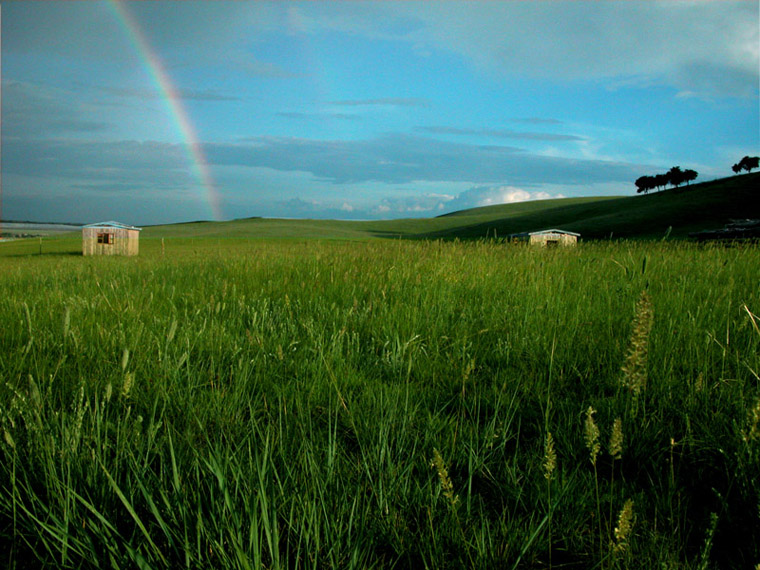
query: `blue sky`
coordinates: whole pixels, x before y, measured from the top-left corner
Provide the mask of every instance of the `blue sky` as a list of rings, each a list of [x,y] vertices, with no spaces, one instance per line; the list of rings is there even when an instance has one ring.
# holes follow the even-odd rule
[[[698,170],[701,181],[733,174],[729,167],[745,155],[760,154],[759,59],[760,47],[758,1],[494,1],[482,2],[163,2],[150,2],[2,2],[3,219],[86,222],[114,219],[137,225],[248,216],[364,219],[432,216],[468,207],[554,197],[635,194],[634,179],[678,166]],[[138,27],[178,96],[172,108],[123,18],[123,14]],[[177,124],[177,108],[190,122],[195,141]],[[197,142],[200,155],[191,154],[190,142]],[[213,185],[199,174],[206,167]],[[210,195],[219,200],[216,215]]]

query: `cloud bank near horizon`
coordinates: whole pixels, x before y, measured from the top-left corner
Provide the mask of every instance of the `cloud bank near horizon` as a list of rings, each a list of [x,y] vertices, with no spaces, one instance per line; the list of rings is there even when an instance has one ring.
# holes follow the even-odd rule
[[[756,1],[502,2],[398,3],[372,2],[348,3],[168,2],[123,2],[172,84],[175,101],[170,102],[108,3],[13,2],[3,6],[3,148],[4,216],[43,220],[117,218],[126,211],[144,223],[209,217],[208,190],[198,176],[197,148],[205,155],[225,217],[327,215],[363,217],[422,215],[517,200],[604,192],[619,195],[633,191],[636,177],[678,165],[700,171],[700,179],[725,173],[741,156],[759,153],[760,9]],[[171,109],[182,106],[198,138],[189,142]]]

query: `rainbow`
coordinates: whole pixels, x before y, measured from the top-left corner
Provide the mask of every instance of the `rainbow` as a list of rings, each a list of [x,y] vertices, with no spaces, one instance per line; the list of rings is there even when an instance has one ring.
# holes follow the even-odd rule
[[[204,153],[195,129],[176,89],[157,54],[152,49],[143,31],[124,5],[124,0],[107,0],[107,5],[111,7],[116,19],[123,28],[144,64],[145,68],[160,94],[170,116],[173,120],[183,141],[190,165],[204,192],[204,198],[209,205],[214,220],[223,220],[219,196]]]

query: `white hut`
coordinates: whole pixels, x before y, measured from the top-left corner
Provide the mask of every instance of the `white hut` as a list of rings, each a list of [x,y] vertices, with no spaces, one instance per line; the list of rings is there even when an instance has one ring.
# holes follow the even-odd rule
[[[523,242],[544,247],[549,247],[561,245],[566,246],[575,246],[580,235],[579,233],[557,229],[548,229],[539,231],[518,233],[510,235],[510,240],[514,243],[518,243]]]
[[[113,221],[85,225],[82,229],[83,241],[83,255],[122,255],[131,256],[138,255],[139,249],[139,236],[140,228]]]

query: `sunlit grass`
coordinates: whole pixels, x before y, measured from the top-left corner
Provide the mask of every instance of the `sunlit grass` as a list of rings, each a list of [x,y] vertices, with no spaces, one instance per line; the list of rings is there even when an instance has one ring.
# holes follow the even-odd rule
[[[86,258],[65,253],[76,249],[74,239],[56,242],[49,253],[2,250],[0,280],[0,544],[7,567],[301,568],[536,567],[635,567],[751,566],[760,560],[758,467],[760,463],[755,412],[759,394],[760,252],[755,248],[701,248],[685,244],[588,244],[572,249],[548,251],[486,243],[375,241],[342,242],[187,239],[145,240],[138,258]],[[646,340],[646,379],[633,406],[626,380],[642,290],[651,302],[653,321]],[[592,406],[601,446],[592,465],[584,437],[584,419]],[[607,449],[619,419],[625,442]]]

